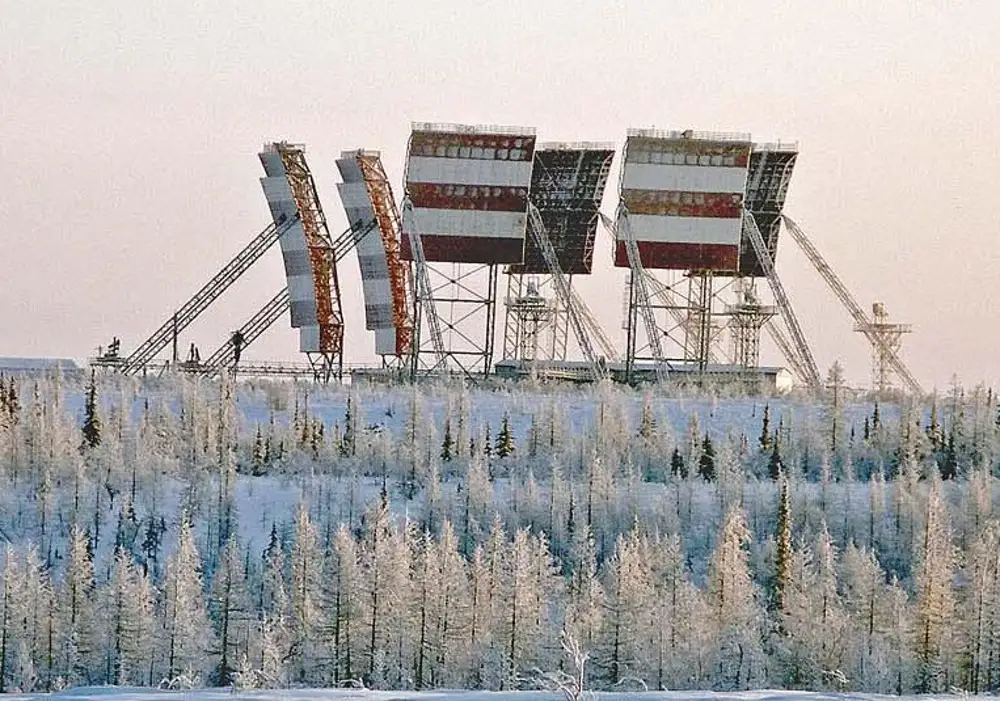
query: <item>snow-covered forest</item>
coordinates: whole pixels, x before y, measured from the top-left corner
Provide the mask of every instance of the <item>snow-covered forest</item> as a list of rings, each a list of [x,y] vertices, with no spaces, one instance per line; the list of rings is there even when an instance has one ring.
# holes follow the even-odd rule
[[[83,684],[270,687],[363,685],[379,689],[534,689],[555,670],[574,670],[562,644],[572,639],[587,653],[586,686],[607,690],[774,687],[895,693],[996,690],[1000,685],[1000,514],[997,485],[1000,429],[993,392],[956,386],[925,402],[881,405],[833,392],[827,399],[675,396],[616,388],[329,387],[265,381],[221,383],[186,378],[54,377],[7,377],[0,384],[0,578],[0,691],[48,690]]]

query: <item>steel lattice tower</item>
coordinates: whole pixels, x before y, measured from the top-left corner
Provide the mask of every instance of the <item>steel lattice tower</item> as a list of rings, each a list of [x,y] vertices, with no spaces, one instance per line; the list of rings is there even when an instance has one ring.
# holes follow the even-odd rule
[[[874,302],[872,306],[872,320],[857,324],[854,330],[866,335],[872,343],[872,366],[873,388],[877,394],[884,395],[893,387],[891,379],[894,372],[893,358],[898,357],[902,344],[902,336],[912,331],[912,325],[889,322],[887,310],[882,302]]]

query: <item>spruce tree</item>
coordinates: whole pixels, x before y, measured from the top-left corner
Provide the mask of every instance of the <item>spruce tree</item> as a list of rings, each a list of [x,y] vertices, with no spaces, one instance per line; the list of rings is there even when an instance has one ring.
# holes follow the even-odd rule
[[[17,389],[13,376],[8,379],[7,398],[7,408],[13,424],[17,424],[17,419],[20,411],[20,407]],[[0,387],[0,392],[3,392],[2,387]]]
[[[81,430],[83,439],[81,449],[95,449],[101,444],[101,423],[99,415],[97,398],[95,374],[93,370],[86,390],[85,411],[84,423]]]
[[[699,459],[699,474],[705,481],[709,482],[714,481],[716,475],[715,456],[714,446],[708,433],[706,433],[702,442],[702,448],[701,455]]]
[[[930,417],[926,432],[929,440],[934,451],[940,450],[940,428],[936,398],[936,393],[932,398]],[[997,423],[1000,427],[1000,413],[998,413]]]
[[[761,434],[759,439],[760,451],[765,452],[771,448],[770,413],[769,406],[766,403],[763,414]]]
[[[500,431],[497,436],[495,451],[496,455],[500,458],[505,458],[511,455],[515,452],[515,446],[510,426],[509,414],[505,412],[503,416]]]
[[[682,479],[686,479],[688,475],[688,470],[683,456],[679,448],[675,446],[671,456],[671,472],[673,476],[678,477]]]
[[[771,453],[768,460],[768,472],[771,479],[777,481],[780,477],[783,471],[783,466],[780,454],[780,443],[776,440],[772,442]]]
[[[784,607],[784,596],[791,578],[792,541],[791,526],[791,509],[788,482],[786,478],[781,481],[776,539],[777,543],[776,563],[775,600],[776,606],[781,611]]]
[[[258,423],[252,454],[252,476],[260,476],[265,474],[265,449],[263,435],[259,424]]]
[[[353,457],[356,451],[355,444],[355,420],[351,394],[347,399],[347,403],[344,421],[344,429],[340,445],[341,457]]]
[[[952,480],[957,477],[958,465],[955,441],[955,433],[953,429],[948,435],[948,438],[944,456],[939,468],[942,480]]]
[[[450,418],[446,418],[444,424],[442,446],[440,456],[443,461],[448,462],[452,460],[454,448],[454,440],[451,433]]]

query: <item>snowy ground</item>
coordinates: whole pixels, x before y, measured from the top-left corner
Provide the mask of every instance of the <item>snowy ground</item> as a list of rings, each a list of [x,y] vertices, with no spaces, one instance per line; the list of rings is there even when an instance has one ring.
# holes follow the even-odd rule
[[[262,690],[233,692],[228,689],[211,689],[187,691],[164,691],[138,688],[86,687],[50,694],[9,695],[4,698],[15,701],[49,698],[70,701],[225,701],[237,698],[255,701],[547,701],[562,701],[563,695],[554,692],[532,691],[500,692],[451,690],[402,692],[319,689]],[[857,701],[903,698],[918,698],[927,700],[948,699],[993,698],[950,695],[928,695],[917,697],[893,697],[868,694],[769,690],[740,692],[682,691],[634,693],[587,692],[585,697],[594,701]]]

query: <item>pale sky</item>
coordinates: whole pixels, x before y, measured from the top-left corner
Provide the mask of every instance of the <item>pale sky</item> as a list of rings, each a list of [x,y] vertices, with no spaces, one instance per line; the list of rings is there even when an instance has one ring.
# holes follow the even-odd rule
[[[986,0],[955,2],[703,2],[559,0],[406,1],[216,0],[212,2],[0,0],[0,355],[85,357],[117,334],[128,353],[269,222],[256,153],[265,140],[303,141],[333,231],[347,226],[335,186],[339,151],[361,147],[380,150],[399,196],[406,140],[411,120],[536,126],[540,141],[612,141],[621,146],[627,127],[751,132],[755,140],[795,140],[801,148],[785,211],[801,224],[866,309],[876,299],[885,302],[894,320],[914,324],[903,355],[924,386],[946,386],[954,372],[967,384],[1000,380],[995,272],[1000,266],[995,206],[1000,190],[1000,3]],[[839,358],[858,385],[869,381],[869,350],[851,320],[789,238],[781,239],[777,266],[822,369]],[[277,247],[190,329],[186,337],[208,352],[285,284]],[[610,240],[600,232],[593,278],[579,287],[607,327],[619,335],[622,272],[610,268]],[[350,256],[342,265],[349,363],[373,360],[373,342],[364,329],[357,261]],[[255,358],[298,360],[296,335],[283,319],[247,353]],[[763,362],[781,363],[774,349],[765,347]]]

